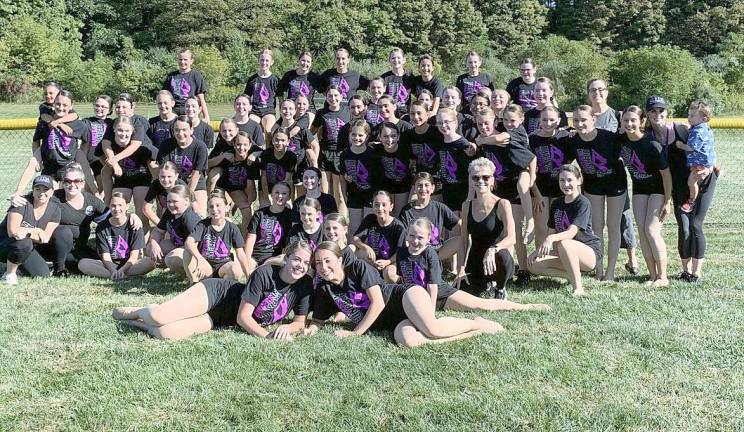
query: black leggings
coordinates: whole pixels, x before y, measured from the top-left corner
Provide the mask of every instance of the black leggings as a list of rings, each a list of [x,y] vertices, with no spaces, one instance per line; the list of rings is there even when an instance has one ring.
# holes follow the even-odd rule
[[[475,258],[478,262],[473,262],[472,265],[466,265],[466,271],[468,274],[468,284],[461,289],[474,295],[478,295],[485,290],[489,282],[496,282],[498,289],[506,288],[506,282],[513,277],[514,271],[514,261],[510,252],[505,249],[501,249],[495,254],[496,270],[492,275],[488,276],[483,274],[482,256]]]
[[[87,245],[88,230],[84,231],[85,238],[81,238],[81,231],[78,226],[61,225],[52,233],[52,242],[54,246],[54,251],[53,262],[55,271],[59,271],[67,269],[73,271],[77,271],[77,263],[80,259],[85,258],[98,259],[97,253]]]
[[[701,183],[699,194],[692,213],[685,213],[680,210],[680,206],[687,198],[689,193],[686,189],[683,194],[675,194],[674,205],[674,211],[678,226],[678,251],[681,259],[687,259],[691,258],[700,259],[704,258],[706,246],[706,242],[703,230],[704,220],[712,201],[717,181],[717,175],[712,173]]]
[[[26,238],[21,240],[5,237],[0,240],[0,262],[8,262],[20,265],[20,268],[24,274],[33,277],[46,277],[50,275],[50,271],[45,259],[41,255],[30,238]]]

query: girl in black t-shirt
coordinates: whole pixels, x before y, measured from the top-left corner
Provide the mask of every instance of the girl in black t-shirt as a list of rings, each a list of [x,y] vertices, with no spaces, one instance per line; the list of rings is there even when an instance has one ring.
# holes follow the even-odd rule
[[[250,334],[261,338],[288,341],[303,329],[310,306],[312,291],[312,279],[306,274],[311,265],[311,251],[307,244],[290,244],[285,250],[287,258],[281,266],[265,266],[254,272],[245,284],[223,279],[207,279],[194,285],[174,298],[159,305],[140,307],[118,307],[113,310],[112,317],[121,323],[144,330],[153,337],[165,339],[182,339],[198,334],[205,333],[214,328],[238,325]],[[280,324],[271,330],[265,328],[283,322],[291,311],[295,314],[291,322]]]
[[[467,184],[467,167],[476,152],[476,146],[461,136],[457,131],[457,114],[453,109],[443,108],[437,114],[437,126],[439,130],[441,139],[436,145],[439,156],[439,178],[442,183],[442,197],[445,204],[452,209],[460,209],[462,204],[466,200],[468,192],[463,185]]]
[[[140,212],[149,220],[152,225],[158,225],[161,216],[166,207],[166,199],[169,192],[175,185],[179,184],[186,185],[186,183],[179,179],[176,165],[172,161],[167,161],[159,168],[158,179],[152,181],[145,196]]]
[[[238,280],[245,275],[249,274],[249,264],[244,251],[244,239],[238,227],[226,218],[227,204],[224,191],[216,188],[211,194],[208,202],[209,210],[209,216],[198,223],[194,229],[185,240],[183,258],[184,269],[189,280],[193,283],[209,277],[217,277],[227,279]],[[236,260],[232,256],[231,250],[235,250]]]
[[[260,175],[259,164],[256,160],[263,150],[254,144],[248,134],[241,131],[232,140],[231,146],[232,150],[225,153],[220,166],[224,171],[218,182],[218,186],[227,192],[235,205],[241,211],[241,232],[244,232],[253,214],[252,206],[257,197],[254,179]]]
[[[262,193],[266,198],[261,202],[268,202],[268,192],[272,189],[275,184],[283,182],[293,186],[293,178],[296,168],[298,160],[296,154],[288,150],[290,141],[289,136],[290,130],[286,128],[281,127],[276,129],[271,135],[271,139],[272,147],[265,150],[261,153],[259,165],[261,171]]]
[[[437,318],[434,313],[434,306],[426,289],[418,285],[408,286],[404,285],[386,284],[372,266],[360,260],[344,265],[341,250],[334,242],[323,242],[318,247],[314,255],[315,268],[322,281],[316,289],[315,302],[312,322],[306,330],[305,334],[315,334],[325,321],[338,311],[342,312],[354,326],[353,330],[340,329],[334,332],[339,338],[362,335],[371,329],[394,330],[395,341],[402,346],[411,347],[433,342],[444,342],[461,339],[484,333],[496,333],[504,329],[498,323],[481,318],[469,319],[449,317]]]
[[[229,155],[233,150],[232,143],[234,138],[240,131],[237,124],[233,118],[223,118],[220,122],[219,129],[214,148],[211,149],[208,158],[207,167],[208,165],[207,182],[207,191],[210,192],[216,187],[223,173],[222,161],[229,160]]]
[[[146,255],[153,259],[156,263],[163,264],[176,274],[185,275],[183,262],[184,244],[185,240],[201,220],[200,216],[196,214],[191,205],[191,199],[189,189],[184,185],[174,185],[168,193],[166,201],[167,207],[156,228],[151,231],[146,251]]]
[[[60,219],[60,210],[58,205],[51,201],[53,193],[53,179],[49,176],[42,175],[34,179],[31,199],[23,206],[10,208],[5,218],[0,225],[0,262],[6,262],[6,271],[2,278],[2,283],[15,286],[18,282],[16,271],[21,268],[32,277],[44,277],[49,276],[49,269],[44,258],[40,255],[37,249],[43,246],[48,246],[53,232],[58,227]]]
[[[373,174],[380,163],[379,155],[367,145],[371,132],[369,124],[362,120],[356,120],[351,125],[349,132],[350,147],[342,152],[340,156],[341,186],[342,205],[348,209],[351,230],[355,231],[364,216],[371,212],[371,203],[372,195],[378,188],[379,177]]]
[[[621,144],[620,155],[630,174],[633,184],[632,207],[638,229],[642,251],[649,271],[649,283],[656,287],[665,287],[669,285],[667,274],[667,253],[666,246],[662,233],[663,222],[671,212],[672,188],[672,179],[667,160],[664,156],[661,144],[653,139],[642,130],[645,114],[638,106],[630,106],[624,110],[621,121],[624,133],[619,136]]]
[[[200,119],[201,107],[197,98],[191,97],[186,99],[184,107],[186,116],[191,123],[194,138],[199,141],[204,143],[210,149],[214,147],[214,132],[209,123]]]
[[[433,75],[434,70],[433,57],[427,54],[423,54],[419,59],[418,63],[419,75],[413,78],[413,86],[418,99],[420,99],[420,94],[422,90],[426,90],[431,93],[432,99],[429,111],[436,114],[438,112],[444,86],[438,78]]]
[[[391,214],[393,210],[393,203],[391,195],[385,191],[379,191],[374,194],[372,206],[374,213],[366,216],[354,233],[352,243],[357,247],[358,255],[370,263],[384,275],[387,268],[395,263],[395,254],[399,246],[403,244],[405,235],[405,229],[402,223]]]
[[[286,92],[288,99],[297,101],[299,97],[303,97],[308,104],[309,123],[312,123],[316,109],[313,101],[317,91],[321,86],[320,75],[315,72],[311,71],[313,60],[312,54],[308,52],[302,52],[298,58],[298,65],[296,69],[286,72],[280,80],[277,91],[277,95],[281,96]]]
[[[179,169],[179,178],[187,183],[189,189],[195,198],[195,208],[198,214],[206,214],[207,199],[206,182],[206,173],[208,158],[208,151],[206,144],[196,139],[193,135],[193,130],[189,118],[185,116],[178,116],[173,125],[173,138],[167,142],[159,149],[157,159],[160,165],[167,161],[173,161]]]
[[[493,85],[489,74],[480,70],[482,63],[480,55],[476,51],[471,51],[466,55],[465,62],[468,72],[458,76],[456,80],[456,86],[460,91],[467,106],[471,100],[478,92],[482,88],[488,88],[493,90]]]
[[[160,90],[156,96],[155,101],[158,111],[158,116],[149,118],[149,127],[147,131],[147,135],[155,148],[159,149],[161,145],[171,138],[171,133],[172,125],[178,115],[173,112],[175,104],[174,98],[170,91],[166,90]]]
[[[565,278],[573,285],[572,294],[577,297],[585,294],[580,273],[597,269],[597,275],[602,265],[602,250],[600,240],[592,230],[591,207],[587,198],[581,194],[582,176],[580,170],[574,165],[567,164],[560,167],[559,184],[564,196],[555,200],[551,206],[549,216],[549,234],[529,257],[529,271],[534,274]]]
[[[277,92],[279,85],[279,80],[271,71],[271,67],[274,63],[273,54],[270,49],[265,49],[257,56],[258,64],[258,71],[248,78],[244,92],[247,95],[251,97],[251,102],[252,106],[251,115],[253,119],[261,124],[263,130],[267,132],[266,140],[269,141],[268,131],[271,130],[276,121],[276,102]]]
[[[329,88],[334,86],[338,88],[340,92],[341,100],[342,105],[346,106],[350,97],[358,92],[358,90],[367,90],[369,83],[368,78],[362,75],[357,71],[348,69],[351,60],[349,51],[345,48],[341,47],[334,50],[334,59],[335,67],[324,71],[321,76],[321,80],[323,84],[323,92],[327,92]]]
[[[553,201],[563,195],[558,184],[558,176],[560,167],[567,162],[565,142],[564,138],[568,135],[566,131],[557,131],[560,123],[560,114],[557,108],[549,106],[540,112],[540,126],[537,131],[529,136],[529,143],[531,151],[535,154],[537,163],[536,181],[531,189],[533,196],[533,214],[535,221],[535,243],[541,245],[547,235],[548,211]]]
[[[399,135],[406,130],[413,129],[412,125],[406,121],[398,119],[396,115],[396,107],[393,97],[386,95],[382,95],[378,101],[378,107],[381,121],[377,125],[373,125],[373,136],[375,141],[379,141],[379,132],[383,122],[393,125],[397,130]]]
[[[111,216],[96,226],[96,246],[100,259],[96,260],[86,258],[79,261],[78,268],[83,273],[90,276],[110,279],[115,281],[125,279],[132,276],[143,275],[155,269],[155,262],[141,253],[145,245],[143,229],[134,229],[129,222],[127,211],[128,202],[123,193],[114,191],[110,203]]]
[[[349,108],[341,105],[341,94],[339,88],[331,85],[326,92],[327,107],[318,111],[311,127],[311,132],[318,137],[320,146],[320,154],[318,158],[318,166],[324,174],[323,183],[323,190],[334,195],[339,205],[343,205],[340,189],[340,154],[343,149],[340,145],[340,131],[350,120]]]
[[[371,80],[369,87],[369,98],[366,99],[365,104],[364,118],[373,128],[384,121],[381,111],[380,104],[380,99],[385,93],[385,83],[383,79],[378,77]],[[356,118],[352,111],[352,120]]]
[[[399,142],[400,132],[394,125],[387,123],[381,125],[379,138],[381,142],[378,148],[378,152],[382,166],[382,179],[383,183],[389,192],[393,195],[394,201],[394,216],[398,217],[400,212],[408,201],[411,184],[412,170],[411,172],[412,158],[410,148],[402,146]]]
[[[317,167],[307,167],[302,174],[302,187],[305,191],[305,194],[300,196],[294,200],[292,207],[292,219],[293,223],[300,223],[300,217],[298,207],[305,198],[310,198],[317,199],[321,206],[321,211],[320,220],[322,224],[324,216],[338,211],[336,202],[333,196],[322,192],[320,184],[321,174]]]
[[[544,77],[541,77],[536,80],[534,92],[535,92],[536,106],[525,112],[524,127],[529,135],[536,131],[540,126],[540,113],[547,107],[557,107],[557,102],[554,96],[553,82],[548,78]],[[559,111],[560,120],[559,127],[563,128],[568,126],[568,120],[566,115],[563,111]]]
[[[102,185],[100,176],[103,165],[96,154],[96,150],[101,143],[108,129],[112,127],[113,120],[109,118],[111,111],[112,100],[110,96],[106,95],[98,95],[93,103],[93,116],[86,118],[82,120],[85,126],[85,134],[83,137],[83,149],[86,153],[88,162],[95,178],[98,192],[102,192]]]
[[[437,310],[484,311],[551,310],[546,304],[523,304],[501,299],[485,299],[454,288],[442,279],[442,266],[436,251],[429,244],[432,232],[432,223],[425,217],[414,220],[407,228],[407,246],[401,246],[396,255],[397,266],[394,272],[390,275],[392,279],[386,281],[408,285],[413,284],[426,288],[430,296],[431,301]]]
[[[290,185],[281,182],[274,185],[271,195],[271,205],[258,209],[253,215],[248,226],[245,241],[245,252],[252,270],[263,263],[269,258],[278,255],[287,242],[288,234],[292,224],[291,210],[285,206],[290,197]]]
[[[321,221],[322,217],[319,200],[311,198],[307,198],[298,205],[298,210],[300,214],[301,222],[296,224],[292,225],[287,236],[289,245],[296,242],[306,242],[310,247],[313,252],[318,244],[324,240],[324,229]],[[263,263],[274,265],[281,264],[286,257],[282,254],[270,258]]]
[[[163,90],[169,91],[173,96],[176,102],[174,112],[178,115],[185,115],[185,110],[184,106],[186,98],[191,97],[196,97],[201,107],[205,122],[209,122],[210,118],[206,102],[205,95],[207,87],[201,72],[192,68],[194,60],[193,54],[190,49],[181,49],[178,55],[178,70],[172,72],[164,79]]]
[[[520,105],[524,111],[527,111],[536,105],[535,94],[536,75],[537,69],[534,61],[530,58],[524,58],[520,64],[520,76],[512,80],[507,84],[506,89],[513,103]]]
[[[262,128],[261,123],[256,121],[251,118],[251,97],[245,94],[241,94],[236,97],[234,101],[234,114],[233,119],[236,123],[240,131],[247,132],[251,137],[254,143],[261,148],[266,148],[266,141],[265,130]]]
[[[414,171],[417,173],[426,172],[432,175],[437,174],[439,164],[436,143],[441,141],[440,134],[436,127],[429,122],[429,112],[424,104],[419,101],[414,101],[411,105],[409,111],[410,120],[414,128],[401,133],[400,144],[410,149],[414,162]]]
[[[318,140],[309,129],[309,124],[304,121],[299,121],[294,118],[297,111],[297,103],[291,99],[285,99],[280,105],[281,118],[274,126],[273,134],[280,127],[289,130],[289,151],[296,156],[297,162],[296,171],[301,174],[305,167],[317,166],[317,159],[320,150]],[[295,185],[301,184],[301,178],[294,177]]]
[[[385,85],[385,93],[394,98],[397,107],[396,114],[399,117],[407,114],[409,102],[413,93],[413,77],[411,71],[405,71],[405,65],[406,61],[404,53],[402,49],[396,47],[389,52],[388,60],[391,68],[388,72],[383,73],[381,77],[384,81]]]

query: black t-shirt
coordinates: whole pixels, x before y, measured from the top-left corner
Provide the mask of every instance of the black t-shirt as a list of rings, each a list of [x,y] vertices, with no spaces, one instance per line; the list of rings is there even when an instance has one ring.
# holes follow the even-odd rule
[[[277,183],[285,181],[287,174],[294,174],[297,164],[297,156],[289,150],[285,151],[279,160],[272,149],[265,150],[261,153],[259,165],[260,169],[265,173],[269,190]]]
[[[591,216],[591,206],[588,198],[580,194],[574,201],[566,204],[563,198],[556,199],[551,205],[548,221],[548,227],[559,233],[565,231],[572,225],[577,226],[578,231],[574,239],[592,248],[598,256],[602,255],[600,240],[592,231]]]
[[[622,134],[618,136],[621,144],[620,155],[632,179],[633,189],[633,194],[663,194],[664,190],[660,170],[668,169],[668,161],[664,158],[661,144],[651,139],[649,135],[645,135],[638,141],[633,142],[629,140],[626,134]]]
[[[109,118],[103,119],[103,120],[96,117],[90,117],[82,120],[86,128],[85,133],[82,138],[84,142],[88,143],[88,148],[86,156],[89,163],[96,161],[98,158],[96,155],[96,150],[104,138],[107,131],[113,126],[113,120]]]
[[[470,76],[468,72],[458,76],[456,80],[456,86],[460,91],[462,95],[463,104],[469,104],[473,96],[475,96],[481,88],[488,88],[494,91],[494,87],[489,73],[481,72],[475,76]]]
[[[404,113],[409,109],[407,108],[414,90],[414,78],[410,71],[406,71],[402,76],[395,75],[392,71],[388,71],[381,75],[385,84],[385,93],[394,99],[397,113]]]
[[[523,124],[528,134],[531,134],[539,129],[540,116],[542,111],[536,107],[534,107],[525,113],[524,118]],[[559,115],[560,119],[559,123],[559,127],[563,128],[568,126],[568,119],[566,114],[561,110]]]
[[[350,134],[352,123],[356,120],[351,118],[351,120],[341,127],[341,128],[338,132],[338,142],[337,147],[339,151],[346,149],[350,147]],[[366,119],[358,119],[361,120],[365,120],[370,127],[371,132],[370,134],[369,141],[378,141],[378,135],[376,132],[376,127],[374,123]]]
[[[365,112],[364,119],[369,123],[371,127],[375,127],[383,122],[384,120],[382,117],[378,104],[370,101],[367,105],[367,108]],[[372,134],[376,137],[378,135]]]
[[[424,82],[421,76],[413,76],[413,82],[414,94],[417,95],[423,90],[427,90],[431,92],[434,98],[441,98],[443,94],[445,86],[442,83],[437,77],[433,77],[430,81]]]
[[[158,179],[152,181],[152,182],[145,197],[145,202],[152,203],[156,198],[161,208],[165,209],[167,202],[166,204],[167,192]],[[186,182],[185,182],[179,178],[175,180],[175,185],[180,185],[187,186]]]
[[[305,151],[308,147],[315,139],[315,135],[306,127],[304,127],[297,122],[289,127],[290,130],[298,126],[299,130],[296,134],[289,138],[288,150],[297,156],[297,161],[302,161],[305,156]],[[280,127],[281,120],[274,125],[271,132],[273,132]]]
[[[186,238],[195,228],[201,219],[190,206],[181,216],[176,218],[169,210],[165,210],[157,226],[157,228],[166,232],[170,238],[175,247],[182,247]]]
[[[344,149],[339,146],[339,133],[344,126],[350,122],[350,114],[347,107],[342,106],[340,110],[334,111],[324,108],[319,110],[314,119],[313,126],[319,129],[322,125],[322,133],[318,135],[321,149],[331,151],[339,151]]]
[[[454,141],[448,143],[444,142],[444,137],[440,135],[440,141],[437,145],[440,163],[439,177],[443,184],[448,185],[467,185],[467,171],[471,158],[464,152],[470,145],[469,141],[462,137]]]
[[[379,181],[379,177],[375,175],[375,171],[380,165],[380,155],[368,146],[363,152],[358,154],[353,152],[350,148],[343,150],[340,157],[341,173],[350,177],[352,180],[347,182],[347,197],[364,196],[364,202],[371,201],[372,194],[378,189]]]
[[[229,221],[225,221],[225,225],[221,231],[217,231],[211,224],[211,218],[208,217],[199,222],[189,235],[193,239],[198,243],[198,249],[201,255],[213,266],[225,263],[231,261],[231,255],[230,253],[233,248],[240,248],[244,247],[244,240],[239,228],[233,223]]]
[[[147,131],[147,135],[150,139],[154,147],[159,149],[165,142],[172,138],[171,128],[177,117],[173,117],[170,121],[163,120],[160,116],[156,116],[149,119],[149,126]]]
[[[206,93],[207,87],[202,75],[198,70],[193,70],[183,73],[176,71],[171,72],[166,78],[163,85],[163,89],[170,91],[174,98],[176,104],[174,105],[179,109],[183,107],[187,98]]]
[[[436,201],[431,201],[428,205],[421,209],[414,208],[415,203],[411,202],[406,204],[401,211],[400,219],[406,229],[406,231],[412,222],[419,218],[426,217],[432,224],[432,230],[430,238],[430,244],[435,248],[441,246],[442,242],[441,238],[443,229],[452,230],[460,220],[456,213],[448,207],[444,203]]]
[[[509,82],[507,85],[506,90],[510,96],[512,103],[519,104],[525,112],[526,112],[537,105],[535,90],[537,80],[530,84],[525,83],[521,77],[517,77]]]
[[[352,323],[357,324],[361,321],[370,305],[370,301],[366,290],[375,286],[380,286],[386,304],[390,298],[391,291],[385,288],[391,286],[384,283],[378,271],[369,264],[361,260],[354,260],[344,267],[344,278],[341,285],[336,285],[329,281],[321,280],[316,289],[315,303],[313,317],[318,320],[325,320],[329,318],[337,311],[343,312]]]
[[[229,161],[225,159],[218,165],[223,169],[223,173],[218,182],[219,186],[229,191],[232,191],[245,189],[247,182],[260,179],[260,165],[257,158],[253,163],[248,164],[248,159]],[[255,153],[259,154],[265,151],[257,146],[252,146],[248,151],[249,156]],[[227,153],[234,153],[231,147]]]
[[[401,246],[396,255],[398,276],[400,276],[404,284],[413,284],[421,286],[425,288],[429,284],[434,284],[438,285],[442,284],[442,267],[437,253],[432,247],[428,247],[421,253],[417,255],[412,255],[406,246]]]
[[[410,148],[412,155],[415,160],[415,172],[427,172],[433,175],[437,174],[437,169],[439,165],[438,143],[442,141],[441,133],[434,126],[429,126],[427,130],[422,134],[417,134],[414,128],[406,131],[401,134],[400,143],[401,146]]]
[[[26,205],[19,207],[11,207],[8,211],[8,213],[16,213],[22,215],[21,227],[26,228],[36,228],[45,229],[48,223],[59,223],[61,215],[60,207],[55,202],[50,200],[45,211],[38,220],[34,216],[34,212],[33,205],[30,200]],[[7,215],[0,225],[0,238],[4,237],[8,238],[8,233],[7,228],[8,220]]]
[[[282,250],[286,244],[292,224],[291,219],[291,210],[287,208],[283,208],[280,213],[272,213],[269,206],[259,209],[255,212],[247,228],[247,233],[256,234],[256,240],[254,245],[252,257],[257,261],[262,262],[267,258],[281,254]]]
[[[322,217],[331,213],[334,213],[338,211],[337,204],[335,199],[332,195],[325,193],[321,192],[321,195],[317,198],[321,206],[321,218],[320,222],[323,223],[323,219]],[[292,212],[292,219],[293,223],[299,223],[300,221],[299,207],[306,197],[305,195],[299,197],[293,201]]]
[[[200,121],[198,125],[193,129],[193,135],[194,139],[198,140],[206,144],[208,148],[214,147],[214,131],[210,125],[206,122]]]
[[[564,131],[560,131],[551,137],[543,137],[536,134],[529,135],[530,148],[537,158],[536,162],[537,168],[536,184],[541,194],[545,197],[552,198],[556,198],[563,195],[558,184],[559,167],[568,162],[566,155],[565,138],[568,134]]]
[[[158,150],[150,145],[142,143],[131,155],[124,158],[119,161],[119,164],[122,169],[122,173],[121,177],[125,177],[150,176],[149,167],[149,162],[157,159]],[[127,148],[125,147],[121,147],[115,141],[111,143],[111,148],[114,154],[119,154]]]
[[[96,245],[98,254],[102,257],[106,253],[110,255],[111,261],[118,263],[122,263],[129,259],[132,251],[140,250],[144,248],[144,234],[142,229],[133,229],[127,218],[124,224],[117,226],[113,225],[109,218],[96,226]]]
[[[207,168],[208,156],[208,151],[207,147],[203,142],[193,139],[191,144],[185,148],[181,148],[174,139],[170,139],[159,149],[157,161],[160,166],[167,161],[171,161],[177,166],[179,173],[179,178],[187,183],[193,171],[198,171],[203,175]]]
[[[253,74],[248,80],[243,93],[251,97],[252,112],[261,115],[275,113],[276,107],[276,101],[277,91],[279,84],[279,79],[273,74],[267,77],[262,77],[257,74]]]
[[[306,232],[303,227],[301,223],[297,224],[294,224],[290,230],[288,237],[288,244],[292,243],[299,240],[303,240],[307,242],[310,246],[312,251],[315,251],[316,247],[320,242],[324,241],[324,230],[322,224],[320,224],[315,232],[311,233]]]
[[[394,124],[388,122],[387,124],[392,124],[398,132],[399,138],[402,134],[402,133],[408,130],[413,129],[413,126],[408,122],[404,120],[398,120],[398,122]],[[371,140],[375,141],[379,141],[381,140],[380,136],[380,132],[382,128],[383,123],[380,123],[372,127]]]
[[[265,148],[265,136],[264,131],[261,125],[257,122],[249,119],[246,123],[237,123],[239,131],[244,132],[250,136],[254,143],[256,145],[260,147]]]
[[[40,130],[42,141],[40,148],[41,159],[43,166],[43,174],[56,174],[57,170],[63,168],[69,163],[74,161],[76,153],[80,146],[80,140],[86,135],[87,129],[86,124],[79,120],[75,120],[65,124],[72,129],[72,133],[69,135],[60,129],[54,128],[49,128],[48,123],[43,122]]]
[[[396,251],[405,241],[405,228],[399,220],[394,218],[391,223],[384,227],[379,224],[376,215],[371,214],[364,217],[359,227],[354,235],[362,240],[373,249],[376,255],[377,259],[388,259],[394,255]]]
[[[55,190],[52,200],[59,205],[61,213],[60,225],[80,226],[81,231],[85,228],[90,228],[92,221],[99,221],[108,214],[109,210],[103,201],[86,191],[82,191],[83,199],[83,206],[79,209],[73,208],[67,200],[64,190]]]
[[[285,282],[280,278],[281,266],[259,266],[251,275],[241,296],[242,300],[255,307],[253,317],[260,326],[267,326],[283,320],[288,314],[291,309],[295,316],[304,316],[308,314],[313,290],[312,279],[306,275],[291,284]]]
[[[279,82],[277,90],[277,95],[282,95],[286,92],[288,99],[296,100],[301,95],[307,97],[310,105],[310,111],[314,113],[316,109],[314,101],[316,90],[322,87],[320,75],[311,71],[305,75],[299,75],[296,70],[290,70],[284,74]]]
[[[387,152],[382,144],[374,147],[378,154],[382,167],[382,183],[388,192],[395,193],[401,193],[410,191],[412,175],[411,167],[413,158],[409,147],[404,146],[399,143],[397,149],[392,152]]]
[[[338,73],[334,67],[323,72],[321,76],[322,88],[322,93],[326,93],[327,89],[331,86],[337,86],[340,91],[342,99],[342,105],[348,105],[349,97],[355,95],[358,90],[367,90],[369,83],[369,79],[361,75],[358,71],[350,70],[345,73]]]
[[[149,126],[149,120],[143,116],[135,114],[132,117],[134,129],[130,140],[138,141],[146,145],[153,145],[147,133]],[[111,127],[107,129],[104,139],[112,143],[115,141],[114,128]],[[103,154],[101,148],[101,152],[95,153],[99,156]]]
[[[528,167],[530,162],[535,156],[528,148],[528,140],[523,128],[521,126],[508,132],[510,135],[510,142],[505,147],[494,145],[486,145],[481,148],[482,155],[492,161],[495,167],[494,175],[494,179],[498,182],[515,179],[519,173]]]
[[[619,158],[620,146],[615,134],[605,130],[597,129],[597,136],[592,141],[585,141],[577,134],[573,137],[568,138],[566,146],[569,159],[577,161],[584,178],[584,191],[594,195],[604,195],[607,187],[617,190],[623,190],[627,188],[627,181],[623,163]]]

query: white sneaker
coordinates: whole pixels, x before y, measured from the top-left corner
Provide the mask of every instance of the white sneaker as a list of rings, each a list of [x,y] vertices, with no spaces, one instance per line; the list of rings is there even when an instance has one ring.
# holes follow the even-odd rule
[[[18,283],[18,277],[16,273],[7,273],[3,275],[2,279],[2,283],[8,285],[17,285]]]

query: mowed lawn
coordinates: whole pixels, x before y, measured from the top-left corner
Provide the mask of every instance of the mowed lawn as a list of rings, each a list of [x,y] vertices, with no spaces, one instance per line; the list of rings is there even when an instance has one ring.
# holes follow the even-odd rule
[[[744,220],[741,211],[742,172],[741,131],[716,131],[726,175],[720,179],[708,232],[709,247],[703,284],[689,285],[676,280],[666,289],[645,288],[642,278],[627,277],[620,268],[618,284],[605,285],[586,278],[587,297],[572,299],[567,286],[553,279],[537,279],[524,290],[510,289],[510,300],[551,304],[552,312],[481,313],[504,324],[505,333],[448,344],[402,349],[393,344],[390,334],[383,333],[343,340],[336,339],[330,325],[316,336],[285,344],[257,339],[237,329],[225,329],[181,342],[159,341],[115,324],[109,314],[114,306],[160,303],[188,287],[186,283],[161,272],[122,283],[78,277],[61,280],[23,280],[17,287],[0,286],[0,430],[194,430],[341,431],[590,430],[677,431],[744,430],[744,268],[741,264]],[[28,157],[30,135],[0,131],[0,192],[4,197],[13,186]],[[679,272],[674,221],[665,225],[672,275]]]

